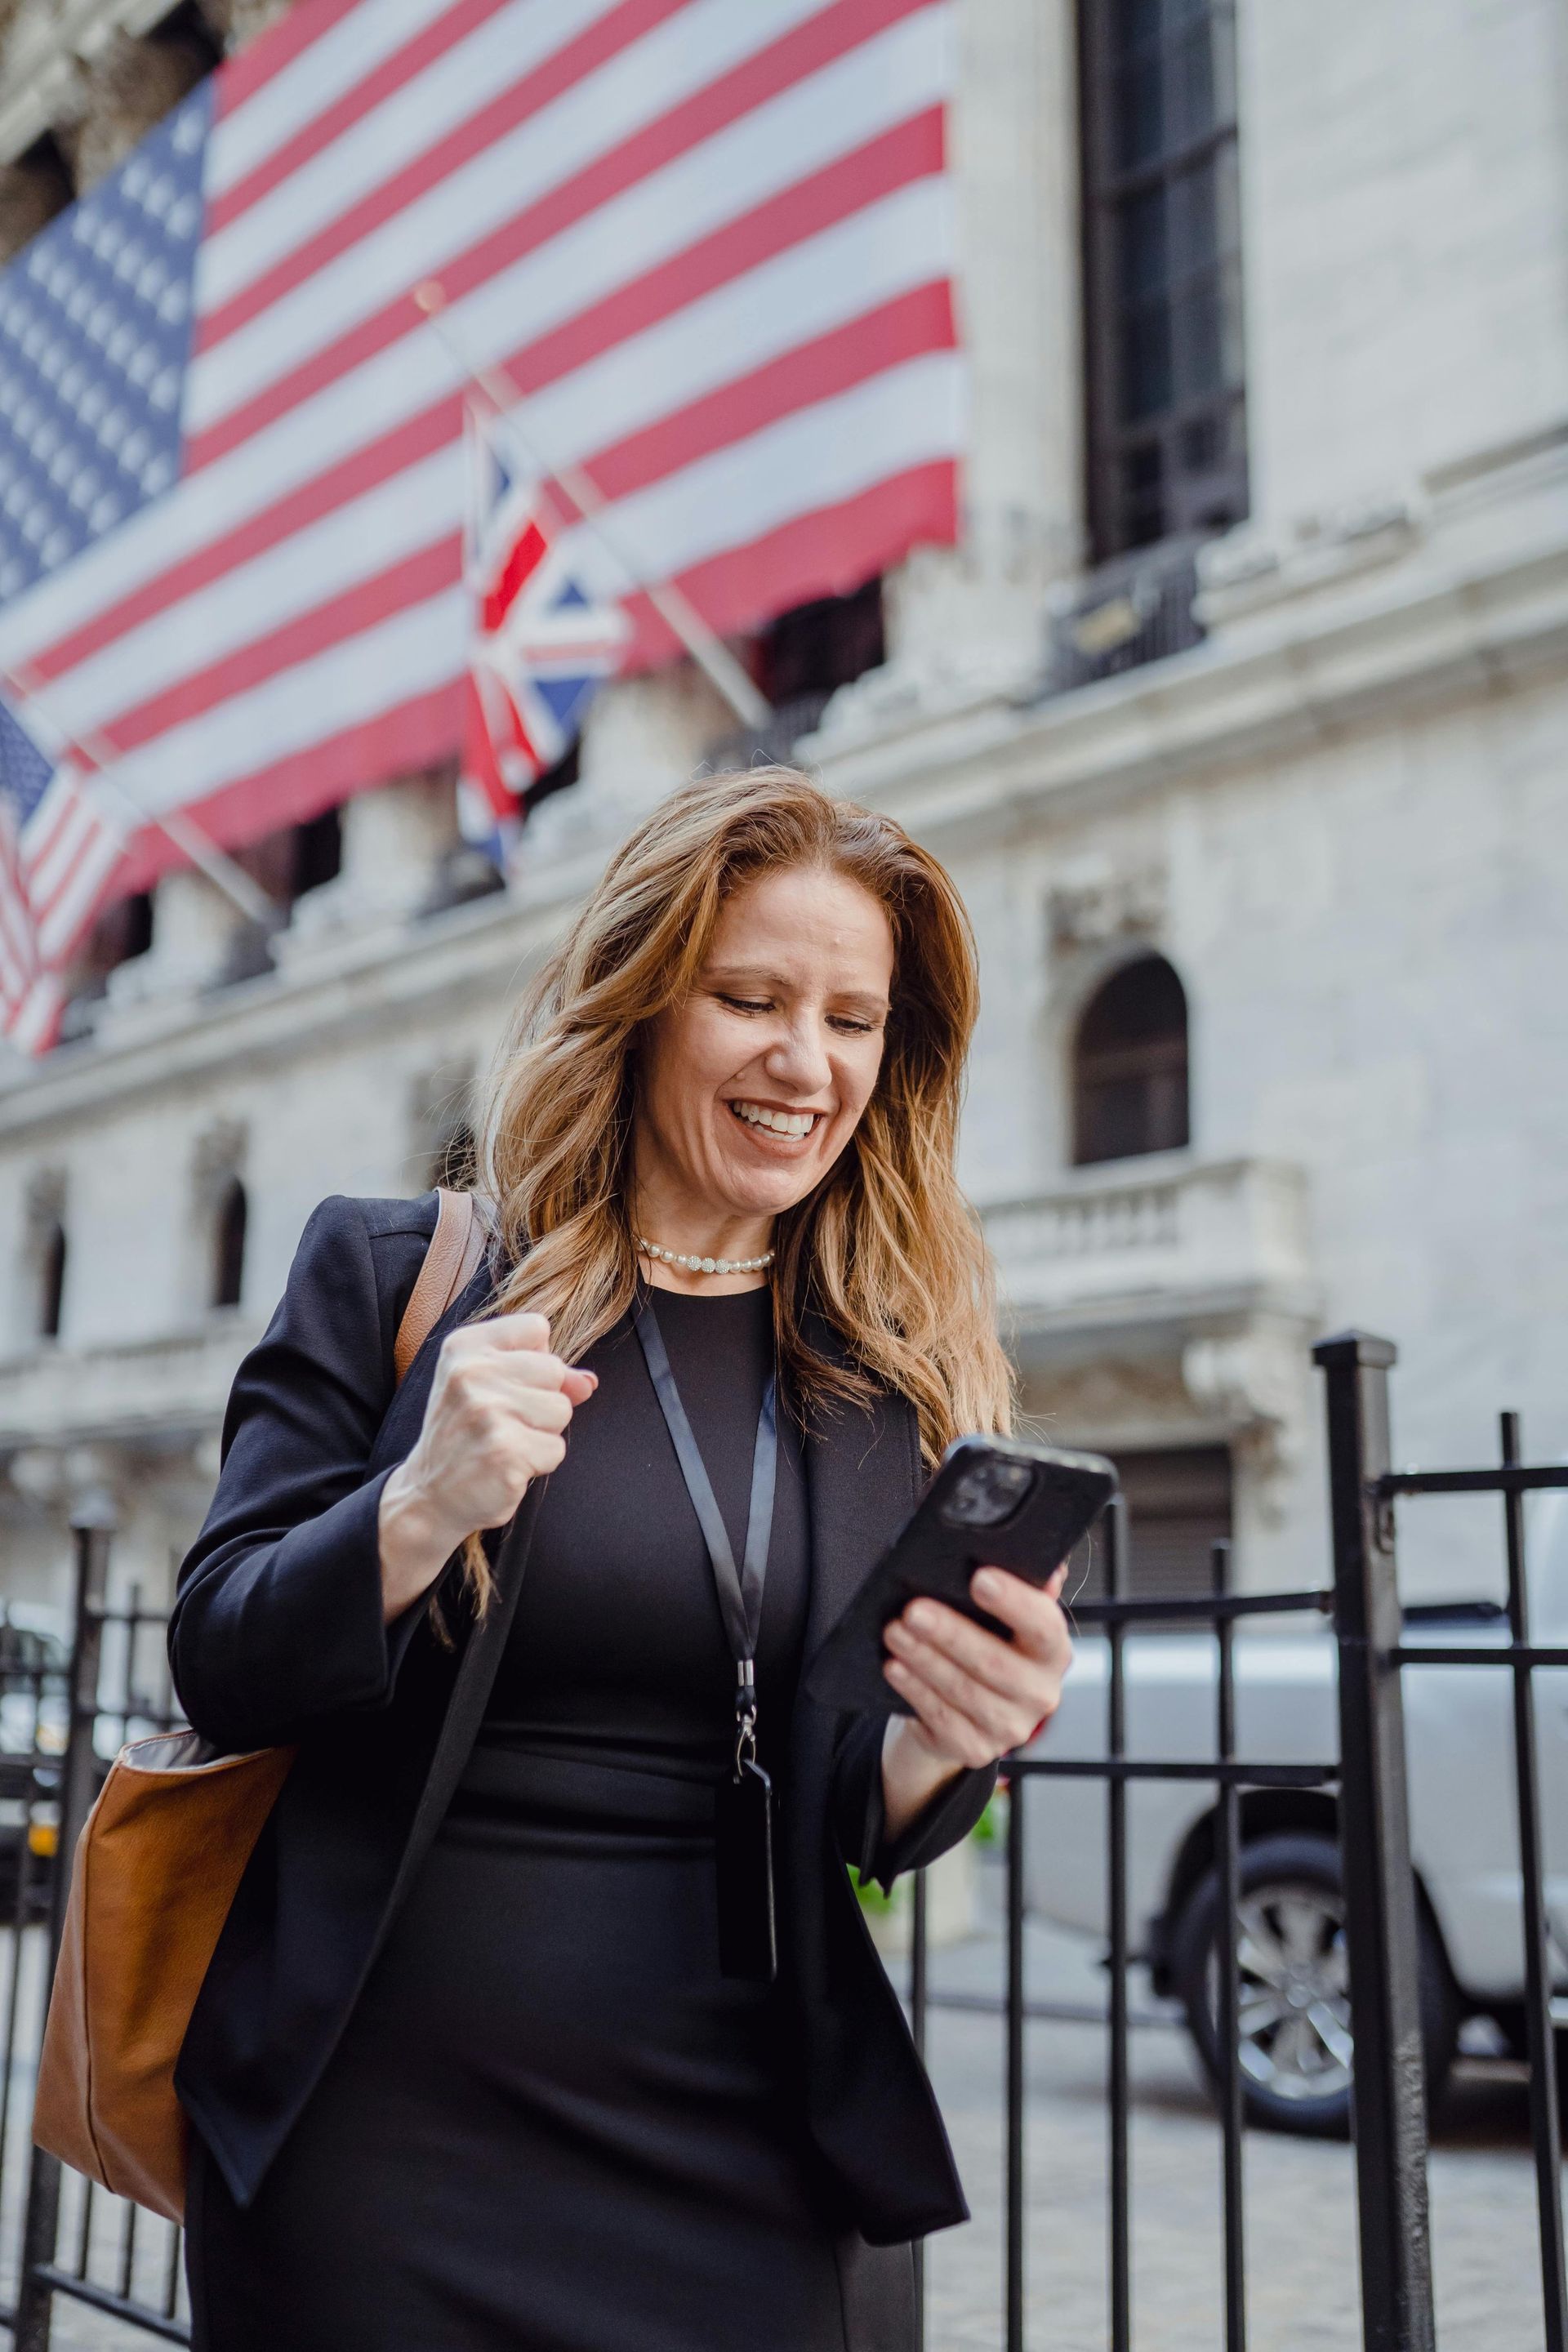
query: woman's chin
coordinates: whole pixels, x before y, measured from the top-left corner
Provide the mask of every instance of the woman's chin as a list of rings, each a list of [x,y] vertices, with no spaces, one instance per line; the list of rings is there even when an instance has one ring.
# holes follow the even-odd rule
[[[735,1171],[723,1188],[723,1207],[732,1215],[750,1217],[777,1217],[795,1206],[814,1188],[819,1173],[814,1162],[811,1166],[782,1164],[770,1169]]]
[[[780,1214],[804,1199],[819,1180],[822,1171],[820,1151],[790,1151],[773,1145],[752,1145],[749,1139],[737,1150],[732,1148],[722,1155],[715,1191],[731,1213],[752,1216]]]

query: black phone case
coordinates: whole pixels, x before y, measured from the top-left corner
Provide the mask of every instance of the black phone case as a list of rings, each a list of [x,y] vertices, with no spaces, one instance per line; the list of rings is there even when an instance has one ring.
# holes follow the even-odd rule
[[[1118,1489],[1116,1470],[1105,1457],[1049,1448],[1025,1441],[965,1437],[950,1446],[919,1504],[807,1666],[804,1685],[810,1698],[830,1707],[884,1714],[912,1712],[884,1677],[883,1628],[917,1594],[939,1598],[994,1633],[1008,1631],[971,1600],[968,1582],[976,1567],[989,1562],[1037,1584],[1043,1583],[1087,1532]],[[992,1525],[957,1525],[943,1515],[969,1469],[985,1456],[1033,1466],[1033,1484],[1006,1517]]]

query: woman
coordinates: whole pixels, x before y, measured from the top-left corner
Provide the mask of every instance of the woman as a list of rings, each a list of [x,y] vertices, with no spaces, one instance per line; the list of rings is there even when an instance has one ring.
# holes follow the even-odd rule
[[[393,1394],[392,1342],[433,1226],[434,1202],[327,1202],[310,1223],[279,1315],[237,1378],[214,1509],[184,1569],[170,1634],[177,1685],[196,1727],[227,1748],[296,1741],[299,1757],[231,1914],[182,2053],[178,2088],[194,2126],[189,2246],[196,2346],[219,2352],[909,2352],[915,2339],[910,2240],[966,2214],[942,2126],[894,1997],[867,1939],[845,1862],[887,1883],[965,1835],[990,1793],[996,1760],[1053,1711],[1070,1652],[1056,1597],[992,1570],[976,1586],[1010,1642],[934,1603],[913,1603],[888,1635],[893,1717],[837,1717],[804,1697],[800,1668],[912,1506],[927,1466],[958,1431],[1005,1426],[1009,1398],[983,1249],[952,1175],[960,1080],[977,1001],[971,936],[952,883],[895,825],[774,769],[698,782],[661,804],[626,844],[528,997],[499,1064],[482,1137],[491,1256]],[[752,1753],[773,1780],[777,1966],[770,1981],[757,1776],[739,1812],[725,1793]]]

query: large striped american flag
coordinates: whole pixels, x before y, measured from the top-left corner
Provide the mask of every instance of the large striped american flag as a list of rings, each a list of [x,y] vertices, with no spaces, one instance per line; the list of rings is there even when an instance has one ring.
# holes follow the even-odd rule
[[[503,368],[522,395],[530,445],[554,465],[582,465],[609,501],[612,541],[574,527],[570,560],[589,593],[625,603],[639,664],[674,650],[638,583],[675,580],[715,631],[742,632],[805,598],[851,588],[920,541],[952,538],[964,394],[951,301],[952,214],[942,129],[953,64],[952,0],[305,0],[190,96],[117,172],[58,219],[0,276],[0,685],[23,719],[32,694],[55,740],[110,749],[116,782],[145,811],[182,808],[231,846],[306,816],[374,780],[454,754],[461,739],[469,608],[463,583],[467,369]],[[138,888],[176,854],[152,826],[133,835],[115,883]],[[411,298],[434,278],[447,297],[439,331]]]

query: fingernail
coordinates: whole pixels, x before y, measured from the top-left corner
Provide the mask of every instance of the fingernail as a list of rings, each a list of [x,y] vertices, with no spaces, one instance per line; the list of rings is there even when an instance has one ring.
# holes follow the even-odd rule
[[[1003,1580],[998,1572],[989,1568],[985,1568],[977,1571],[973,1580],[974,1588],[983,1594],[999,1595],[1003,1588]]]
[[[918,1631],[934,1630],[937,1622],[935,1610],[923,1603],[917,1603],[908,1611],[909,1624]]]
[[[591,1390],[596,1390],[599,1383],[598,1376],[591,1371],[587,1371],[584,1375],[591,1386]]]

